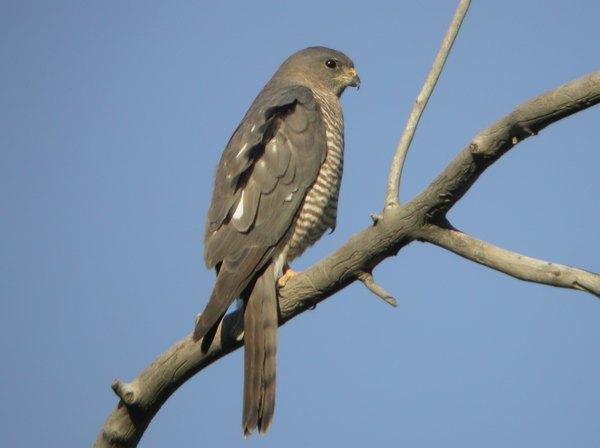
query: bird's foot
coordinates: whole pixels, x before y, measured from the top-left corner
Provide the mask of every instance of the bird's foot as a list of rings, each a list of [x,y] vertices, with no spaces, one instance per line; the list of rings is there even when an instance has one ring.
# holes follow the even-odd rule
[[[277,283],[279,287],[279,288],[283,288],[292,277],[299,274],[288,267],[284,271],[283,275],[278,279]]]

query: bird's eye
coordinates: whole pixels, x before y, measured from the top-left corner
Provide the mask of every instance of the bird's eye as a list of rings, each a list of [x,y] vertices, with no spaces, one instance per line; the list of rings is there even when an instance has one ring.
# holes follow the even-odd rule
[[[331,59],[328,59],[325,64],[328,68],[333,69],[335,69],[337,66],[337,62],[335,60]]]

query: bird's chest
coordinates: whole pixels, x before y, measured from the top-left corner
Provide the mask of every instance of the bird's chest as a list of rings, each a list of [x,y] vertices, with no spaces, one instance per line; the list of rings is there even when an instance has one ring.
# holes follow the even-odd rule
[[[337,101],[326,101],[318,97],[326,127],[327,154],[314,183],[308,190],[298,215],[293,232],[288,244],[287,260],[290,261],[300,255],[304,250],[312,245],[329,229],[335,229],[338,198],[343,168],[344,135],[342,111]]]

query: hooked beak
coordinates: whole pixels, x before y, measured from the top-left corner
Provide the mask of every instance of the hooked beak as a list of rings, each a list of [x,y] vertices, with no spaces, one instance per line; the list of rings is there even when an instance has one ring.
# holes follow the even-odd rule
[[[349,83],[348,81],[348,86],[356,87],[358,90],[360,87],[361,81],[354,67],[353,67],[348,70]]]

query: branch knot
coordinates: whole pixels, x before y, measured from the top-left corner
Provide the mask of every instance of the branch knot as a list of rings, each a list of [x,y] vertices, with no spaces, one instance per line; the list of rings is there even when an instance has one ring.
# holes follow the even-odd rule
[[[129,407],[135,406],[139,405],[138,400],[137,388],[131,383],[124,383],[117,379],[112,382],[111,387],[112,389],[125,405]]]

